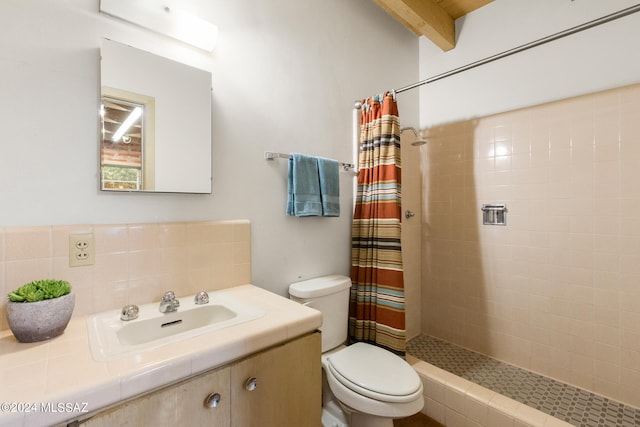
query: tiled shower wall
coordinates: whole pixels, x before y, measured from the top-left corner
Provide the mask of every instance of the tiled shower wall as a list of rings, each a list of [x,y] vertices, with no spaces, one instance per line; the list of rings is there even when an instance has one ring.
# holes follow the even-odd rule
[[[26,282],[47,278],[68,280],[77,296],[73,316],[80,316],[112,309],[118,310],[126,304],[141,304],[158,301],[165,291],[172,290],[179,296],[191,295],[201,290],[215,290],[251,282],[251,233],[249,221],[237,221],[100,225],[88,225],[0,228],[0,291],[3,296]],[[73,233],[93,233],[95,241],[95,262],[93,266],[69,267],[69,236]],[[6,297],[0,300],[0,330],[9,328],[6,322]]]
[[[416,138],[411,131],[404,131],[401,135],[402,179],[402,225],[401,229],[403,270],[404,274],[405,298],[406,335],[408,340],[421,333],[421,239],[420,232],[421,226],[420,222],[421,214],[421,190],[420,181],[416,178],[420,172],[420,148],[410,145]],[[414,212],[414,216],[408,218],[404,216],[407,211]]]
[[[422,148],[423,223],[422,318],[423,332],[514,364],[640,407],[640,84],[487,117],[435,127],[426,132],[430,144]],[[506,226],[483,226],[480,207],[484,203],[505,203],[508,209]]]

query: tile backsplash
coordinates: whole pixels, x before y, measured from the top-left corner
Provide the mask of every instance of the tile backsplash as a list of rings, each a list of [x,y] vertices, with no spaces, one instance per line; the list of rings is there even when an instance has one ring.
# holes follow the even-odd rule
[[[201,290],[215,290],[250,283],[251,279],[251,228],[248,220],[208,222],[49,226],[0,228],[0,330],[9,328],[6,322],[6,294],[21,285],[33,280],[51,278],[69,281],[76,295],[75,316],[81,316],[112,309],[118,309],[127,304],[141,304],[158,301],[165,291],[172,290],[179,296],[194,294]],[[93,233],[95,241],[95,262],[92,266],[69,267],[69,234]]]

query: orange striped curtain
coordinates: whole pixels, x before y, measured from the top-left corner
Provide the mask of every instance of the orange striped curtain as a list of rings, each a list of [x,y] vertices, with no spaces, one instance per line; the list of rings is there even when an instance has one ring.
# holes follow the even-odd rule
[[[361,121],[358,183],[352,233],[351,291],[349,313],[349,335],[351,341],[366,341],[386,348],[397,353],[403,353],[405,349],[406,334],[405,325],[405,305],[401,241],[401,176],[400,129],[397,104],[392,95],[388,93],[383,96],[376,96],[363,101]]]

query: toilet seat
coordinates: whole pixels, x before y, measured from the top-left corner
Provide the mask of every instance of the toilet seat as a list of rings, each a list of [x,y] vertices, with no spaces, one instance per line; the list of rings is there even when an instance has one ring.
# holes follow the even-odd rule
[[[356,343],[333,354],[326,359],[326,366],[334,378],[344,386],[356,393],[378,401],[394,403],[404,403],[413,401],[422,395],[422,382],[417,374],[406,361],[394,354],[381,348],[365,343]]]

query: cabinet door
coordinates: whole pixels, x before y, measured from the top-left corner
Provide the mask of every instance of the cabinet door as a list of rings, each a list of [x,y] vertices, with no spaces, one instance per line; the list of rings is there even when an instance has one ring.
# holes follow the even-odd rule
[[[129,426],[133,427],[146,426],[162,427],[189,426],[202,426],[225,427],[230,426],[230,368],[222,368],[209,373],[148,394],[110,408],[74,425],[86,427],[96,427]],[[218,404],[213,408],[206,407],[204,403],[206,397],[212,393],[218,393],[220,397]]]
[[[285,426],[308,427],[316,427],[321,425],[321,352],[320,333],[317,332],[268,350],[241,361],[231,367],[231,389],[233,405],[232,412],[232,425],[239,427],[281,427]],[[255,377],[255,389],[249,390],[246,386],[246,381]]]
[[[230,382],[230,368],[222,368],[189,381],[176,388],[177,396],[177,422],[172,426],[199,426],[226,427],[230,426],[231,403]],[[205,401],[209,396],[216,394],[220,396],[211,396],[208,406]],[[214,407],[213,400],[217,402]],[[146,425],[157,425],[154,423]]]

